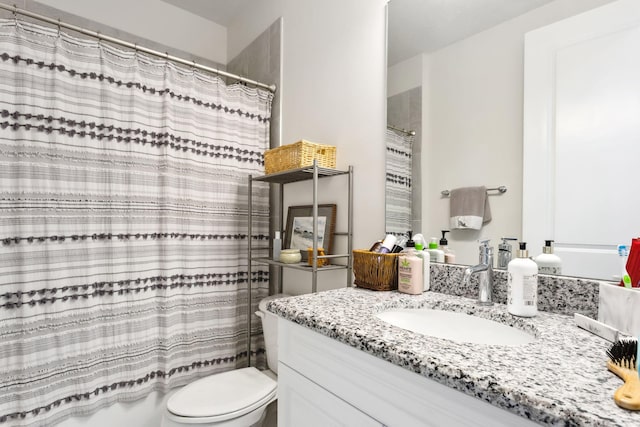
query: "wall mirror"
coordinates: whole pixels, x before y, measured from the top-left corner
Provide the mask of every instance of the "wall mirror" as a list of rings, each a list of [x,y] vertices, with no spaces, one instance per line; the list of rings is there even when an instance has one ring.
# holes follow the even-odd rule
[[[393,0],[389,5],[389,70],[409,58],[394,40],[411,29],[431,25],[431,29],[461,27],[457,39],[447,32],[437,32],[431,47],[420,44],[411,54],[421,55],[421,70],[415,85],[406,91],[390,91],[388,102],[388,124],[406,126],[398,117],[408,117],[412,109],[422,108],[437,112],[423,114],[424,150],[430,150],[424,167],[414,160],[413,167],[423,178],[413,186],[422,198],[422,223],[429,234],[435,235],[446,221],[449,206],[440,200],[439,191],[466,184],[462,177],[474,174],[480,180],[466,185],[509,186],[509,195],[491,198],[494,221],[480,233],[452,233],[450,240],[461,264],[475,264],[477,257],[477,239],[489,236],[496,251],[500,237],[516,237],[528,241],[531,255],[539,254],[545,238],[555,240],[556,252],[563,260],[562,274],[613,281],[622,267],[615,246],[640,235],[640,230],[626,206],[637,212],[638,198],[633,196],[633,159],[640,158],[637,120],[626,120],[640,115],[640,66],[634,55],[625,54],[625,49],[638,44],[640,9],[630,1],[591,1],[589,5],[575,1],[564,11],[553,1],[512,2],[491,0],[458,2],[441,11],[429,1]],[[451,93],[435,86],[423,90],[424,81],[454,86],[458,74],[479,80],[488,75],[473,76],[471,71],[442,66],[456,63],[451,57],[458,54],[472,56],[463,46],[449,48],[451,44],[488,29],[480,37],[487,48],[476,60],[496,63],[493,69],[480,67],[479,73],[492,72],[504,80],[504,94],[500,92],[500,80],[490,95],[510,100],[503,104],[474,101],[472,91],[482,85],[465,87],[467,99],[452,100]],[[536,90],[525,80],[541,62],[524,54],[526,35],[559,22],[566,22],[555,29],[554,41],[562,34],[567,43],[574,42],[574,51],[558,44],[546,53],[564,60],[559,69],[554,62],[551,69],[539,70]],[[465,130],[471,128],[469,121],[474,121],[478,146],[487,145],[489,155],[469,145],[456,151],[442,146],[453,144],[457,124]],[[475,4],[481,8],[494,7],[496,22],[485,22],[483,13],[478,12],[476,21],[465,17],[466,3]],[[416,90],[428,94],[423,103],[393,100],[400,94]],[[439,24],[420,22],[419,3],[428,3]],[[512,110],[509,120],[499,118],[487,125],[506,105]],[[585,21],[588,27],[602,29],[576,40]],[[488,49],[491,37],[502,46],[494,53]],[[535,112],[532,94],[543,96]],[[613,4],[627,6],[626,12],[614,12]],[[559,89],[558,93],[545,91],[540,84]],[[502,147],[486,141],[505,139]],[[499,37],[513,38],[513,47]],[[503,55],[512,55],[518,60],[504,60]],[[461,130],[455,137],[470,137]],[[590,137],[600,136],[600,146]],[[491,30],[508,21],[502,30]],[[596,88],[585,95],[585,87]],[[450,113],[455,108],[466,111]],[[551,99],[562,99],[556,105]],[[404,73],[411,79],[411,71]]]

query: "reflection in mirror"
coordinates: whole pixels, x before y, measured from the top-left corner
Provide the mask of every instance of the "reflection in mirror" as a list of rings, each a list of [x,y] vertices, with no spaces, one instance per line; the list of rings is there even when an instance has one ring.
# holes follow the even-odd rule
[[[619,281],[622,272],[621,259],[617,250],[619,244],[631,246],[631,241],[640,231],[635,213],[640,209],[640,199],[629,185],[637,181],[637,161],[640,156],[640,100],[640,59],[636,53],[640,40],[640,10],[634,2],[615,2],[589,12],[529,32],[525,41],[524,150],[523,234],[525,238],[538,241],[551,238],[555,239],[555,252],[563,261],[562,273],[572,275],[580,274],[602,279]]]
[[[540,255],[546,239],[555,239],[556,253],[569,263],[569,255],[563,252],[564,236],[571,230],[551,228],[533,237],[523,220],[523,208],[531,207],[530,214],[548,217],[548,202],[571,207],[572,199],[579,197],[601,209],[605,207],[621,216],[634,217],[626,208],[634,190],[627,185],[634,179],[616,183],[618,187],[628,197],[620,203],[604,203],[602,197],[610,194],[597,177],[604,173],[615,172],[616,166],[596,164],[581,171],[591,176],[588,188],[578,182],[566,187],[571,194],[561,200],[553,200],[558,194],[552,193],[550,198],[531,195],[523,185],[523,157],[526,162],[531,154],[523,147],[524,97],[524,48],[526,35],[534,30],[593,12],[597,14],[614,2],[610,0],[559,0],[530,2],[531,8],[502,13],[500,9],[507,9],[516,2],[496,1],[500,5],[490,10],[502,19],[483,28],[469,29],[471,22],[481,22],[484,1],[455,2],[461,7],[453,15],[450,2],[430,3],[429,18],[447,22],[446,29],[467,28],[458,33],[463,36],[442,45],[437,43],[437,35],[429,39],[435,45],[403,57],[397,54],[394,32],[413,33],[412,25],[437,29],[407,17],[403,25],[394,25],[399,18],[395,15],[407,1],[395,0],[389,7],[389,42],[388,123],[409,129],[416,129],[416,125],[403,122],[413,108],[421,108],[419,126],[424,119],[424,129],[416,135],[416,145],[421,145],[422,155],[413,153],[414,194],[421,195],[421,227],[412,226],[413,231],[420,230],[425,236],[438,236],[439,230],[448,228],[449,202],[439,194],[442,190],[470,186],[507,186],[510,190],[505,196],[491,198],[492,221],[479,230],[452,230],[448,244],[457,253],[457,262],[470,265],[478,262],[478,239],[490,239],[493,247],[497,247],[502,237],[514,237],[526,241],[530,256]],[[575,268],[563,267],[562,274],[613,280],[616,272],[595,273],[583,266],[602,262],[602,256],[585,262],[578,260]],[[582,244],[591,236],[590,229],[599,219],[586,220],[585,209],[580,208],[580,212],[572,223],[576,227],[582,227]],[[578,162],[585,148],[585,144],[577,144],[571,152],[560,152],[560,162],[572,157]],[[398,99],[413,91],[423,93],[419,105]],[[542,145],[545,135],[554,133],[558,129],[572,129],[565,127],[546,127],[546,132],[538,132],[537,142]],[[606,13],[592,18],[592,30],[611,18]],[[544,186],[548,179],[546,175],[531,171],[538,183]],[[572,116],[563,111],[548,111],[555,119]],[[472,19],[459,19],[468,12],[477,6]],[[628,243],[639,233],[636,225],[635,234],[628,235]],[[605,115],[590,120],[595,126]],[[602,67],[610,63],[593,58]],[[627,115],[616,114],[618,122]],[[581,248],[574,248],[573,254],[579,255]],[[637,93],[635,83],[629,93]],[[612,254],[615,249],[611,245],[607,250]],[[422,174],[421,179],[416,179],[414,174]],[[563,167],[557,163],[550,163],[556,167]],[[589,76],[591,72],[577,75]],[[632,158],[622,155],[621,159]]]
[[[409,230],[415,233],[422,231],[421,187],[421,179],[420,166],[421,162],[422,118],[422,93],[421,88],[417,87],[389,97],[387,101],[386,164],[386,187],[385,191],[386,233],[397,235],[405,235]]]
[[[386,170],[385,203],[386,233],[398,236],[406,235],[411,230],[412,208],[412,150],[415,135],[415,131],[409,131],[395,127],[391,125],[387,125],[385,141],[386,145]]]

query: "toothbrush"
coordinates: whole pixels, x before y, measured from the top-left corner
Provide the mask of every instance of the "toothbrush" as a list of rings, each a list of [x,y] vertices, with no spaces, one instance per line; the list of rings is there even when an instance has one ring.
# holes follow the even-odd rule
[[[626,263],[629,253],[629,247],[626,245],[618,245],[617,248],[618,254],[621,258],[622,262],[622,277],[621,284],[626,288],[632,288],[631,278],[626,270]]]
[[[617,405],[623,408],[631,410],[640,410],[640,379],[638,373],[638,340],[635,338],[622,338],[614,343],[607,351],[609,359],[607,363],[608,369],[613,372],[626,382],[614,392],[614,400]]]

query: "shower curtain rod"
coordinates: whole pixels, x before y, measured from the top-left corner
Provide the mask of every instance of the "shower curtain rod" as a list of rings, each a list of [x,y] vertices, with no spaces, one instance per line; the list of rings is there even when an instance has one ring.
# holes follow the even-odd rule
[[[4,9],[12,12],[49,23],[54,25],[75,31],[93,37],[122,46],[152,55],[164,58],[171,61],[222,76],[226,77],[266,89],[272,92],[276,92],[276,86],[263,83],[221,70],[196,63],[195,61],[191,61],[158,51],[143,47],[133,43],[120,39],[108,36],[95,31],[90,30],[70,24],[22,9],[2,3],[0,3],[0,9]]]
[[[408,130],[401,128],[396,127],[391,125],[387,125],[387,128],[401,132],[411,136],[415,136],[416,132],[413,130]]]

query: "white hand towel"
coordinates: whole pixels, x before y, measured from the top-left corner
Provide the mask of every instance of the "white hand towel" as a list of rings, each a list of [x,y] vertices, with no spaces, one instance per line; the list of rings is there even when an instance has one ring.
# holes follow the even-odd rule
[[[491,214],[488,199],[487,189],[484,185],[479,187],[466,187],[451,190],[450,199],[450,229],[481,229],[483,225],[491,220]]]

